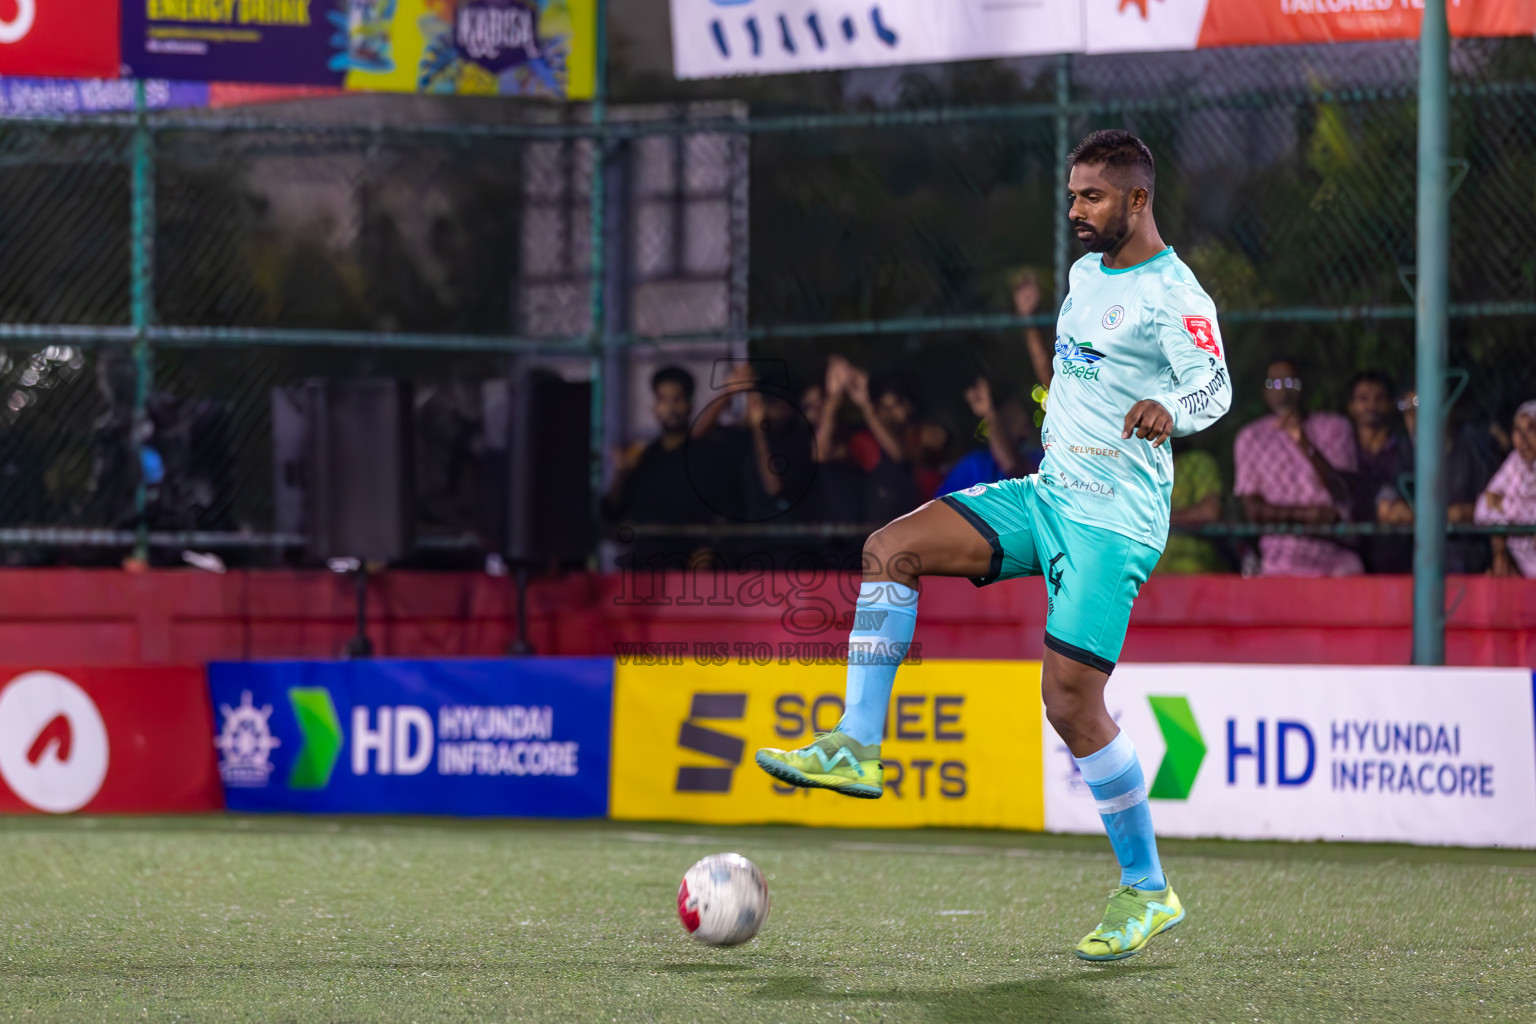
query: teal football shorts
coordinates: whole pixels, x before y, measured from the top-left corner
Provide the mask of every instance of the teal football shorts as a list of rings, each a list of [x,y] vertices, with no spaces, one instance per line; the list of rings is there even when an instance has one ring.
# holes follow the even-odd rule
[[[988,574],[972,580],[978,587],[1003,579],[1040,575],[1046,576],[1048,603],[1045,646],[1066,657],[1110,673],[1122,649],[1133,601],[1162,554],[1156,549],[1109,530],[1068,520],[1037,494],[1035,475],[980,485],[946,495],[939,499],[965,517],[991,544],[993,554]]]

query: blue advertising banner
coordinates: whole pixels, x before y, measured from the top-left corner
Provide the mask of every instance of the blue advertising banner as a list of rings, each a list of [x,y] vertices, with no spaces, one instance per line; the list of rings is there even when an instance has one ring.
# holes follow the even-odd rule
[[[213,704],[218,713],[216,745],[230,811],[444,814],[470,816],[596,817],[607,814],[613,682],[613,660],[593,658],[534,658],[501,660],[215,663],[208,668]]]

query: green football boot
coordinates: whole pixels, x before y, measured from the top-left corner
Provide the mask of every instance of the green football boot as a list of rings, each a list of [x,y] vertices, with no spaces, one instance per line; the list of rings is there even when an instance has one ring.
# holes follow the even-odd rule
[[[1077,944],[1074,951],[1082,960],[1105,961],[1124,959],[1141,951],[1153,936],[1170,930],[1184,919],[1185,911],[1170,885],[1160,891],[1143,891],[1124,884],[1112,892],[1099,926]]]
[[[787,783],[804,788],[825,788],[850,796],[869,799],[879,798],[883,792],[883,770],[879,745],[865,745],[843,732],[818,733],[813,742],[805,747],[788,751],[775,748],[761,748],[756,755],[756,763],[767,773]]]

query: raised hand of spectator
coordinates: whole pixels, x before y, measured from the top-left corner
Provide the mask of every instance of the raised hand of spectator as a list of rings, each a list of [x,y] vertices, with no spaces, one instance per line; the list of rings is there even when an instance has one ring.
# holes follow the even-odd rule
[[[846,395],[850,374],[856,372],[847,359],[839,355],[831,355],[828,360],[825,384],[827,399],[831,401],[840,399]]]
[[[756,381],[756,373],[750,361],[739,361],[733,365],[716,400],[710,402],[695,419],[690,431],[691,437],[702,438],[709,436],[716,428],[723,413],[732,403],[728,398],[739,392],[748,390]]]
[[[732,391],[748,387],[756,381],[756,374],[752,363],[746,360],[735,363],[725,383],[725,390]]]
[[[761,433],[766,416],[766,411],[763,393],[755,390],[748,393],[746,397],[746,422],[754,433]]]
[[[871,411],[871,402],[868,386],[868,374],[849,365],[847,377],[846,388],[849,399],[863,412],[867,414]]]

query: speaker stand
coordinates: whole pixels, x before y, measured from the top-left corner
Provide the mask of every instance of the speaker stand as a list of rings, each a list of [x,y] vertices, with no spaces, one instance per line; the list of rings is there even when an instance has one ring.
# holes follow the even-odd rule
[[[516,596],[516,618],[515,623],[516,635],[508,650],[509,656],[514,657],[532,656],[536,652],[527,637],[527,591],[529,568],[526,561],[518,560],[514,566],[513,577]]]
[[[357,569],[351,573],[354,584],[356,619],[356,633],[347,643],[343,651],[343,656],[350,659],[372,658],[374,650],[367,633],[367,592],[368,572],[366,562],[359,560]]]

